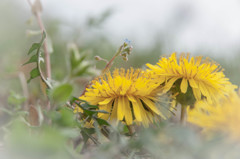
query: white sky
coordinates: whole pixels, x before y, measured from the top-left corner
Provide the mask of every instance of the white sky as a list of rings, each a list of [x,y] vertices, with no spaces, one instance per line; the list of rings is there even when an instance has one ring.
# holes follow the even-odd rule
[[[115,12],[106,23],[103,28],[103,29],[111,40],[115,43],[121,43],[123,39],[127,38],[131,40],[135,47],[144,47],[150,45],[156,37],[156,31],[160,33],[158,38],[161,39],[160,35],[164,35],[162,39],[165,45],[166,54],[173,51],[182,52],[192,52],[201,50],[215,52],[215,55],[220,55],[235,53],[240,49],[240,0],[164,0],[160,1],[154,0],[149,1],[143,0],[90,0],[86,1],[80,0],[42,0],[45,16],[51,14],[51,17],[64,18],[70,25],[74,25],[74,23],[82,22],[90,15],[97,15],[106,9],[113,8]]]

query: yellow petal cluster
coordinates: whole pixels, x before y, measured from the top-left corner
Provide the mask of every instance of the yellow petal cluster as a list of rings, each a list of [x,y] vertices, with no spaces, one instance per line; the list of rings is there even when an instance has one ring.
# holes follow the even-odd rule
[[[226,96],[230,92],[236,87],[230,83],[228,78],[226,78],[222,70],[219,65],[208,59],[202,60],[202,56],[194,57],[189,58],[189,54],[181,54],[181,55],[178,61],[177,57],[175,52],[168,58],[162,57],[156,65],[146,64],[149,68],[149,72],[153,74],[160,84],[165,83],[165,91],[170,90],[176,83],[176,81],[180,81],[179,83],[180,93],[185,94],[188,90],[190,85],[193,94],[196,100],[201,100],[204,96],[210,104],[211,103],[222,97]]]
[[[148,126],[149,123],[154,122],[154,118],[157,116],[160,116],[165,119],[165,115],[160,111],[159,107],[161,107],[159,99],[159,91],[158,93],[159,84],[153,82],[149,73],[143,71],[139,69],[135,70],[131,68],[127,70],[123,69],[115,69],[112,74],[109,72],[93,81],[91,87],[86,89],[86,91],[84,95],[80,97],[81,100],[85,100],[92,105],[98,105],[99,109],[109,112],[109,114],[98,113],[98,117],[106,120],[115,121],[122,121],[129,125],[136,121],[136,123],[141,123],[145,126]]]
[[[233,93],[228,97],[230,98],[220,100],[213,105],[209,104],[208,102],[202,101],[197,102],[196,105],[195,109],[189,109],[188,112],[188,121],[201,127],[204,128],[205,132],[209,133],[213,132],[218,133],[222,132],[228,134],[231,138],[236,139],[240,139],[240,129],[239,125],[240,121],[240,98],[238,94],[237,93]]]

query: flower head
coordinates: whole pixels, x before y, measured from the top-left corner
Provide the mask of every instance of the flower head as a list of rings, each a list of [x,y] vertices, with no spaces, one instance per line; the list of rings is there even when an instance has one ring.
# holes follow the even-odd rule
[[[179,103],[186,105],[193,105],[196,100],[200,100],[206,98],[208,102],[213,103],[211,102],[216,101],[221,97],[223,97],[236,87],[230,83],[228,78],[226,78],[220,66],[212,61],[208,59],[202,60],[201,56],[189,58],[189,54],[182,54],[178,61],[175,52],[168,58],[162,57],[156,65],[147,64],[150,70],[148,71],[153,74],[160,84],[165,83],[165,91],[172,90],[179,94],[176,98]]]
[[[199,126],[203,128],[206,133],[212,132],[216,132],[217,133],[222,132],[227,134],[234,139],[240,139],[240,129],[239,125],[240,121],[240,98],[238,94],[237,93],[233,93],[228,97],[230,98],[220,100],[213,105],[209,104],[209,103],[204,101],[200,101],[196,103],[196,108],[194,109],[188,109],[188,121]]]
[[[135,121],[137,123],[141,123],[145,126],[154,121],[157,116],[164,118],[166,118],[164,111],[166,112],[166,108],[163,108],[163,105],[161,105],[161,100],[158,98],[159,94],[158,90],[159,84],[153,82],[149,73],[147,73],[139,69],[135,70],[131,68],[126,71],[123,69],[115,69],[112,75],[110,72],[109,72],[93,81],[91,87],[87,89],[84,95],[79,98],[82,100],[84,100],[93,105],[98,105],[99,109],[109,112],[109,114],[98,113],[98,117],[111,121],[115,120],[124,121],[127,125],[131,125]]]

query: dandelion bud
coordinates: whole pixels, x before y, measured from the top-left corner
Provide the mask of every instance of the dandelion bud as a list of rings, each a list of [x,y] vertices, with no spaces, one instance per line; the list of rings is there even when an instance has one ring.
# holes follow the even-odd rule
[[[131,46],[130,45],[128,54],[130,55],[133,49],[133,46]]]
[[[96,61],[99,61],[103,59],[99,56],[96,56],[94,57]]]
[[[124,62],[125,61],[128,61],[128,57],[123,57]]]
[[[123,43],[123,47],[127,47],[128,44],[125,42]]]
[[[127,52],[124,52],[120,54],[122,55],[120,56],[127,57]]]
[[[130,46],[126,48],[123,50],[123,51],[127,53],[129,55],[130,55],[133,48],[134,47]]]

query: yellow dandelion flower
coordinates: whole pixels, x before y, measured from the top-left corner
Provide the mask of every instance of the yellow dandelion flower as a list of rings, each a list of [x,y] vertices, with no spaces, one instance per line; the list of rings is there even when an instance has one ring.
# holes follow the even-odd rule
[[[172,91],[180,94],[176,97],[177,101],[183,105],[193,105],[196,100],[200,100],[206,98],[208,102],[213,103],[211,102],[216,101],[221,97],[223,97],[236,87],[230,83],[228,78],[226,78],[220,66],[212,61],[208,59],[202,60],[202,56],[194,57],[189,58],[189,54],[182,54],[178,61],[175,52],[168,58],[162,57],[156,65],[146,64],[149,68],[148,72],[152,72],[157,80],[161,84],[165,82],[165,91],[170,91],[168,90],[173,89]]]
[[[112,74],[109,72],[97,79],[92,81],[91,87],[86,89],[86,91],[84,95],[79,98],[86,101],[92,105],[98,105],[99,109],[109,112],[109,114],[98,113],[98,117],[107,120],[114,121],[122,121],[129,125],[136,121],[136,123],[141,123],[145,126],[147,126],[154,121],[156,116],[159,116],[165,119],[166,117],[164,111],[166,111],[166,107],[164,108],[158,96],[159,96],[158,90],[159,84],[153,83],[151,79],[150,74],[143,71],[139,69],[135,70],[131,68],[126,71],[123,69],[115,69]]]
[[[204,132],[207,133],[215,132],[217,133],[222,132],[228,134],[231,138],[236,139],[240,139],[240,129],[239,125],[240,121],[240,98],[238,94],[237,93],[233,93],[228,97],[230,98],[220,100],[213,105],[208,103],[209,102],[201,101],[197,102],[196,105],[195,109],[188,109],[188,121],[199,126],[203,128]]]

